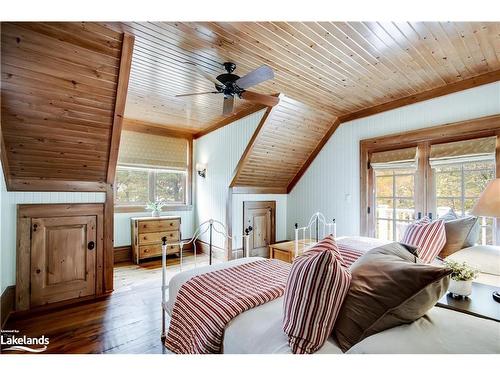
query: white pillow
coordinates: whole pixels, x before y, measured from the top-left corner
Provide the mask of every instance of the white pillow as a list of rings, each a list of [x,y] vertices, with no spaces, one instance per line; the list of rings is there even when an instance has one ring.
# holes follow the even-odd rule
[[[480,272],[500,276],[500,247],[498,246],[477,245],[471,247],[465,248],[454,253],[446,258],[446,260],[451,260],[459,262],[465,262],[471,266],[478,269]]]

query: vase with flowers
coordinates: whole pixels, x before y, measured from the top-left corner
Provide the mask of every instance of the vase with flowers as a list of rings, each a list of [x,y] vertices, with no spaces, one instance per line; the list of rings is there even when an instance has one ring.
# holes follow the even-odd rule
[[[153,201],[149,201],[146,207],[149,211],[150,209],[152,213],[152,217],[159,217],[160,215],[160,213],[163,207],[166,206],[166,202],[163,200],[159,200],[152,202]]]
[[[475,269],[470,266],[465,262],[460,263],[455,261],[450,260],[445,262],[446,267],[452,270],[450,283],[448,290],[453,298],[464,298],[470,295],[472,291],[472,281],[476,278],[479,271]]]

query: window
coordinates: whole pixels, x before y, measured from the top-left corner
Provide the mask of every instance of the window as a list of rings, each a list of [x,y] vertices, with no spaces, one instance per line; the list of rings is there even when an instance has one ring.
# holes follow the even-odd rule
[[[375,186],[375,237],[388,240],[398,240],[402,235],[406,227],[415,217],[415,203],[414,199],[415,191],[415,181],[416,159],[417,147],[407,148],[373,153],[371,157],[371,166],[374,170]]]
[[[168,205],[177,207],[190,204],[191,156],[191,141],[185,138],[180,138],[128,131],[123,131],[121,139],[115,185],[115,204],[119,211],[145,211],[144,206],[150,201],[165,200]]]
[[[163,200],[172,205],[181,205],[186,204],[187,178],[187,171],[174,171],[127,167],[118,167],[116,179],[116,191],[115,204],[123,206],[144,206],[149,201]]]
[[[432,128],[396,135],[361,141],[361,165],[362,169],[361,182],[361,234],[388,240],[400,240],[408,223],[425,215],[436,218],[452,210],[460,217],[469,215],[473,207],[488,183],[495,178],[500,168],[496,146],[500,127],[479,119],[477,123],[469,121],[465,127],[461,124],[448,125],[446,130]],[[500,244],[500,219],[480,217],[480,233],[478,244]],[[482,134],[478,139],[477,134]]]
[[[461,163],[436,166],[433,170],[435,181],[435,189],[436,213],[438,217],[446,214],[449,210],[453,210],[458,216],[465,216],[469,215],[475,203],[488,183],[495,178],[495,164],[494,160],[479,162],[461,162]],[[494,243],[494,219],[482,217],[480,224],[481,224],[480,243],[484,245]]]

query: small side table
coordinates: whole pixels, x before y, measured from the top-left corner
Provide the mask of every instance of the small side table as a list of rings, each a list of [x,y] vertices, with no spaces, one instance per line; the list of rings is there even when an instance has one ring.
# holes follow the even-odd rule
[[[276,259],[291,263],[295,257],[295,241],[285,241],[287,242],[282,242],[269,245],[270,255],[270,259]],[[316,243],[312,240],[304,239],[306,240],[299,240],[299,255],[302,254],[302,249]]]
[[[450,296],[448,292],[437,302],[436,306],[453,310],[475,316],[500,322],[500,304],[493,299],[492,293],[500,288],[486,284],[476,283],[472,282],[472,292],[470,296],[464,299],[455,299]]]

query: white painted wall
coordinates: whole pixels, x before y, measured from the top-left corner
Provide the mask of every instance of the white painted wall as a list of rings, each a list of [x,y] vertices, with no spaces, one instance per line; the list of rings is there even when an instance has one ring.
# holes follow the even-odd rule
[[[233,194],[232,219],[232,223],[233,235],[235,235],[235,241],[233,241],[233,249],[238,249],[242,248],[242,235],[244,226],[243,223],[243,201],[276,201],[276,241],[281,241],[287,239],[287,194]]]
[[[207,176],[204,180],[195,173],[195,205],[194,218],[195,228],[204,221],[213,218],[225,223],[226,215],[226,204],[228,196],[228,188],[237,164],[265,111],[262,110],[237,121],[196,140],[194,144],[194,164],[202,163],[207,165]],[[245,194],[246,200],[277,200],[277,232],[281,238],[286,227],[286,200],[284,196],[274,195],[270,198],[266,195],[257,195]],[[242,196],[235,194],[233,204],[233,233],[241,237],[242,229]],[[214,240],[215,246],[224,247],[224,243],[221,237],[217,236]],[[241,247],[241,238],[233,242],[233,248]]]
[[[2,261],[0,270],[1,274],[1,287],[2,293],[7,286],[15,284],[16,262],[16,235],[17,213],[17,204],[80,203],[103,203],[105,200],[105,193],[73,192],[10,192],[6,191],[3,172],[0,168],[2,210],[1,211],[1,239],[0,243],[1,247],[1,257]]]
[[[137,217],[151,216],[151,212],[138,212],[134,213],[114,213],[114,247],[127,246],[131,246],[131,229],[130,218]],[[191,238],[193,231],[193,210],[189,211],[173,211],[163,212],[161,216],[181,216],[181,229],[182,239]]]
[[[337,234],[342,235],[359,235],[359,223],[360,192],[359,179],[359,141],[368,138],[471,119],[500,113],[500,82],[497,82],[407,106],[343,124],[337,130],[321,151],[288,197],[287,212],[288,237],[293,239],[293,223],[306,224],[310,216],[317,211],[323,212],[329,220],[334,216],[337,220]]]

